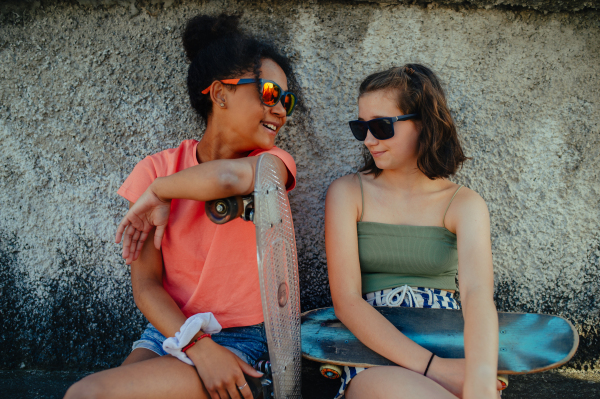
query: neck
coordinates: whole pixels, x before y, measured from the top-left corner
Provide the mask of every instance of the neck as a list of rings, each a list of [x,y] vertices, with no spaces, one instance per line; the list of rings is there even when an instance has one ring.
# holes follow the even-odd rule
[[[209,118],[205,132],[197,147],[197,159],[199,163],[204,163],[219,159],[234,159],[246,157],[249,152],[244,150],[239,150],[234,143],[229,140],[225,130],[214,123],[214,118]]]
[[[421,191],[424,186],[432,182],[428,177],[419,170],[416,163],[395,169],[388,169],[384,170],[379,177],[388,187],[392,187],[399,190],[411,192],[412,191]]]

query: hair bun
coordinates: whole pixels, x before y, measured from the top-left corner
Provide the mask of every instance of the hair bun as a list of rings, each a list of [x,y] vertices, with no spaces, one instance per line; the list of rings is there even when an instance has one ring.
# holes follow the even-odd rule
[[[184,31],[182,37],[184,49],[189,60],[191,61],[197,56],[200,51],[216,41],[225,37],[229,37],[242,34],[238,28],[240,15],[232,15],[222,14],[217,17],[213,17],[205,15],[199,15],[190,19],[187,23]]]

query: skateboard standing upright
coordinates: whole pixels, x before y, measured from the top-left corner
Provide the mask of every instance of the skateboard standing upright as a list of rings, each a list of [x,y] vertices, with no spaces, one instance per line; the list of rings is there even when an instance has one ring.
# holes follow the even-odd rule
[[[575,354],[579,340],[578,333],[570,322],[557,316],[527,313],[512,313],[498,312],[499,328],[498,379],[508,385],[508,379],[502,375],[535,373],[561,366]],[[302,349],[304,358],[324,363],[320,371],[327,378],[337,378],[341,373],[339,366],[370,367],[396,364],[368,348],[357,339],[336,317],[333,308],[323,308],[303,313],[302,318]],[[407,337],[442,358],[464,358],[464,322],[461,310],[396,307],[374,307]]]
[[[261,296],[269,356],[269,360],[257,363],[256,369],[266,373],[262,380],[264,399],[300,399],[301,371],[300,308],[298,266],[293,222],[286,189],[278,172],[277,158],[269,154],[264,154],[259,157],[256,167],[254,192],[248,197],[233,197],[207,202],[205,206],[207,215],[214,223],[222,224],[239,217],[247,221],[253,221],[256,228],[257,254]]]

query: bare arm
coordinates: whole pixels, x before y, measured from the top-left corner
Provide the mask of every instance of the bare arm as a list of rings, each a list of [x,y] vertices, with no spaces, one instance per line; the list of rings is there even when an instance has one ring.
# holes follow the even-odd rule
[[[157,178],[151,186],[158,197],[164,201],[174,199],[189,199],[199,201],[206,201],[238,195],[248,195],[254,190],[254,176],[258,157],[253,156],[245,158],[221,160],[215,160],[197,165],[167,177]],[[284,181],[284,185],[287,184],[288,173],[284,163],[278,157],[279,171]]]
[[[359,187],[353,176],[347,176],[333,182],[327,194],[325,216],[325,234],[329,279],[333,303],[337,316],[361,342],[371,349],[401,366],[422,375],[431,356],[430,352],[405,336],[366,302],[362,298],[360,266],[358,252],[357,222],[359,218],[361,198]],[[488,291],[475,289],[481,285],[471,286],[470,281],[478,280],[478,276],[468,272],[469,265],[476,263],[465,250],[471,246],[464,244],[472,238],[465,231],[471,228],[466,224],[461,226],[462,239],[459,243],[459,254],[460,262],[465,262],[464,274],[469,275],[469,282],[465,282],[467,325],[466,330],[467,352],[471,358],[470,366],[472,370],[484,370],[480,365],[493,363],[490,353],[497,349],[489,330],[494,328],[490,322],[495,314],[485,304],[480,310],[476,301]],[[447,359],[435,357],[430,366],[427,376],[458,397],[462,397],[465,380],[465,359]],[[499,389],[494,373],[478,373],[471,371],[471,385],[475,388],[474,392],[480,393],[474,382],[478,375],[493,375],[492,382],[487,378],[483,384],[487,388],[490,383],[493,389]],[[475,323],[481,313],[486,313],[486,323],[482,330]],[[490,289],[489,281],[483,278],[484,286]],[[476,354],[480,347],[485,347],[481,355]],[[489,221],[488,223],[488,248],[489,246]],[[475,255],[478,261],[479,254],[476,250]],[[487,335],[479,337],[479,333]],[[463,291],[461,283],[461,295]],[[478,220],[472,222],[477,224]]]
[[[169,176],[157,178],[140,197],[121,221],[117,231],[115,240],[118,244],[124,235],[123,246],[123,256],[129,264],[138,257],[151,229],[156,226],[154,238],[155,247],[159,250],[170,213],[170,200],[175,199],[187,199],[199,201],[206,201],[233,196],[250,194],[253,190],[254,184],[254,175],[258,157],[252,157],[246,158],[210,161],[184,170]],[[277,159],[280,175],[283,179],[284,184],[287,184],[288,174],[287,169],[283,161]]]
[[[142,247],[139,258],[131,263],[131,276],[134,299],[140,310],[157,330],[167,337],[172,337],[186,321],[186,317],[172,298],[164,288],[162,283],[163,267],[161,251],[151,244],[154,232],[153,228],[149,234],[150,240],[146,241]],[[248,399],[252,397],[250,390],[246,388],[240,392],[236,387],[245,384],[244,373],[256,378],[262,376],[233,353],[219,345],[210,339],[203,339],[197,344],[190,348],[186,353],[195,365],[198,373],[205,387],[213,398],[223,397],[242,398]],[[200,330],[192,340],[203,334]],[[230,395],[225,394],[230,391]]]
[[[131,277],[133,294],[136,305],[153,326],[159,330],[162,334],[168,337],[174,336],[181,326],[186,320],[186,318],[170,295],[165,290],[162,283],[163,267],[161,251],[150,244],[153,241],[149,240],[142,248],[139,258],[131,263]],[[154,228],[148,235],[152,240],[154,233]]]
[[[464,337],[465,343],[466,370],[464,390],[464,398],[495,398],[497,383],[498,329],[498,316],[493,300],[494,289],[489,214],[486,204],[478,194],[466,189],[452,206],[449,221],[456,229],[459,263],[459,283],[465,323]]]
[[[360,191],[357,191],[357,183],[354,176],[346,176],[332,183],[327,193],[325,215],[325,231],[326,251],[330,286],[335,313],[340,320],[360,341],[373,350],[397,364],[421,374],[423,373],[431,356],[430,352],[412,341],[403,334],[362,298],[360,266],[359,262],[357,228],[356,224],[359,217]]]

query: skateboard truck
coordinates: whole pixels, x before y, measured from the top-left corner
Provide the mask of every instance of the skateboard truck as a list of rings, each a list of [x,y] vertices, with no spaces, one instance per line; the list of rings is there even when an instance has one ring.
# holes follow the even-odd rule
[[[258,399],[270,399],[274,397],[273,384],[273,378],[271,372],[271,363],[267,360],[260,360],[254,365],[254,369],[264,374],[260,379],[254,378],[247,378],[251,381],[251,385],[250,383],[253,398]]]
[[[264,376],[259,379],[251,377],[246,377],[247,382],[248,381],[251,391],[253,399],[271,399],[274,397],[273,390],[273,384],[272,380]]]
[[[254,221],[254,195],[244,196],[234,196],[226,198],[209,201],[205,202],[205,210],[209,219],[216,224],[224,224],[239,217],[246,221]]]

